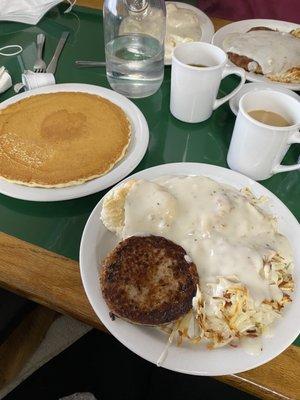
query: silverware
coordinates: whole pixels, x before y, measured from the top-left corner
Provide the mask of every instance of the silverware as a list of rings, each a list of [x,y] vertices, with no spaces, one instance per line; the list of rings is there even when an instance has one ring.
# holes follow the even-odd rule
[[[63,32],[57,46],[53,56],[46,70],[47,73],[51,73],[54,74],[56,70],[57,66],[57,63],[63,48],[67,39],[69,35],[69,32],[65,31],[66,32]]]
[[[43,49],[45,40],[45,35],[43,34],[38,34],[36,39],[37,51],[37,57],[33,68],[34,72],[38,73],[42,73],[46,71],[46,64],[42,58]]]
[[[77,67],[99,67],[106,66],[106,62],[104,61],[86,61],[78,60],[74,62]]]

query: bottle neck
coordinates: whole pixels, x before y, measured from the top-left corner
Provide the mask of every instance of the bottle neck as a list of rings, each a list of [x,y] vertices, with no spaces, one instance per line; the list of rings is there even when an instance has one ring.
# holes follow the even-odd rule
[[[144,11],[148,6],[149,5],[148,0],[124,0],[125,4],[130,12],[133,12],[138,13]]]

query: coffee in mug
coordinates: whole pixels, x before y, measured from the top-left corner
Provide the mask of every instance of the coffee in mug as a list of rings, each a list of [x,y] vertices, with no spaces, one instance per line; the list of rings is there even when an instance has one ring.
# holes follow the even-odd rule
[[[276,173],[300,169],[300,163],[292,165],[280,165],[291,144],[296,143],[300,143],[300,102],[287,94],[274,90],[257,90],[249,92],[243,95],[239,102],[239,110],[235,124],[227,157],[227,161],[230,168],[246,175],[255,180],[264,180]],[[256,111],[263,111],[263,116],[261,112]],[[265,113],[268,113],[267,118]]]
[[[210,65],[198,64],[186,64],[192,67],[201,68],[205,68],[210,67]]]
[[[267,125],[281,127],[290,126],[291,124],[283,117],[279,114],[271,111],[261,110],[253,110],[248,112],[249,115],[254,119]]]
[[[173,116],[182,121],[193,123],[204,121],[210,117],[213,111],[223,104],[236,94],[242,87],[245,81],[245,71],[241,68],[226,65],[228,58],[226,53],[221,49],[211,44],[200,42],[190,42],[181,44],[175,48],[172,58],[171,83],[170,110]],[[229,94],[220,99],[216,99],[222,78],[232,74],[240,76],[241,80],[240,84]]]

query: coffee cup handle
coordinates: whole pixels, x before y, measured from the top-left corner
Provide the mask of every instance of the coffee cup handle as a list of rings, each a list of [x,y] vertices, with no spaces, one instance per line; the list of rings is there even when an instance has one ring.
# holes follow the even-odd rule
[[[222,79],[223,79],[227,76],[232,74],[240,76],[241,80],[240,84],[230,93],[220,99],[217,99],[214,104],[213,109],[214,110],[215,110],[220,106],[229,100],[238,93],[244,84],[246,80],[246,74],[244,69],[236,67],[230,66],[226,66],[224,70],[222,75]]]
[[[280,164],[274,167],[273,169],[273,173],[275,174],[281,172],[286,172],[295,170],[300,169],[300,158],[299,161],[297,164],[289,165],[282,165]],[[300,132],[298,131],[297,131],[289,138],[288,143],[289,144],[300,143]]]

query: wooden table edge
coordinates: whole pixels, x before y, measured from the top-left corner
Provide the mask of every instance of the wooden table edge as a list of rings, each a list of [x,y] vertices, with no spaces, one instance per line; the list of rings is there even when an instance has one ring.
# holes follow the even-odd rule
[[[41,247],[26,242],[4,233],[0,233],[0,286],[56,311],[70,316],[103,331],[107,331],[96,315],[90,305],[84,291],[81,280],[78,262],[49,251]],[[282,400],[299,398],[300,388],[299,384],[300,368],[300,348],[292,345],[276,358],[260,367],[240,374],[217,377],[215,378],[237,388],[255,395],[263,399]]]

